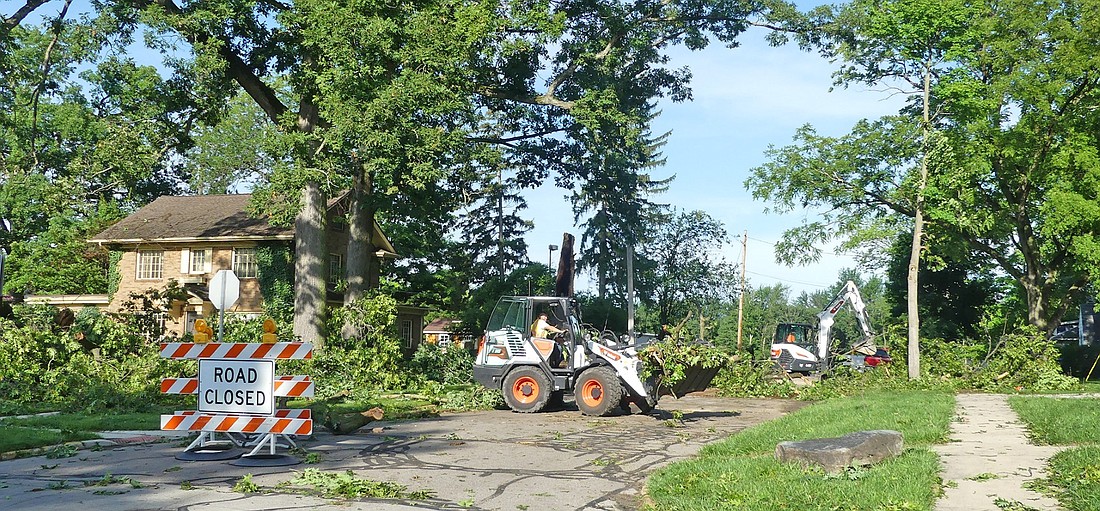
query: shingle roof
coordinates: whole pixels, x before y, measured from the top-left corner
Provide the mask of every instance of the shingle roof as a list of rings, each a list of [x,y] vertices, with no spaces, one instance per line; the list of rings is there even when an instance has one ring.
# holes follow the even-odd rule
[[[423,328],[424,333],[446,333],[450,332],[450,328],[452,325],[461,323],[461,320],[457,320],[448,318],[438,318],[427,325]]]
[[[266,217],[252,218],[245,210],[251,194],[230,195],[162,196],[92,238],[88,242],[140,242],[158,240],[164,241],[180,239],[241,237],[254,238],[274,238],[293,239],[293,227],[273,227]]]

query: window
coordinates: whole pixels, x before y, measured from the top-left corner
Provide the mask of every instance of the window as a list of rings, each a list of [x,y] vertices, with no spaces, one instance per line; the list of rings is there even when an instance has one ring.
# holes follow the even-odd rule
[[[189,272],[193,274],[201,274],[209,272],[208,266],[210,263],[210,254],[208,250],[196,250],[192,249],[190,252],[190,265]]]
[[[255,248],[234,248],[232,265],[232,269],[238,278],[253,278],[257,277],[258,273]]]
[[[413,341],[412,320],[402,320],[400,323],[400,336],[404,341],[404,347],[407,349],[413,349]]]
[[[144,250],[138,252],[137,265],[137,280],[154,280],[163,278],[163,251],[155,250]]]
[[[343,256],[338,254],[329,254],[329,259],[327,280],[328,288],[331,289],[336,289],[338,286],[344,279],[346,272],[346,268]]]

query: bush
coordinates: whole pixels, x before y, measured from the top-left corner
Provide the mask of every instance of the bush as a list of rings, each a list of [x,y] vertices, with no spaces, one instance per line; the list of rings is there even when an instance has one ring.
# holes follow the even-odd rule
[[[712,385],[718,388],[722,395],[733,397],[791,397],[797,394],[797,390],[793,383],[776,369],[775,363],[770,360],[748,360],[732,362],[723,367],[719,372]]]
[[[159,393],[159,381],[164,377],[192,375],[196,372],[194,361],[174,361],[160,358],[157,344],[144,341],[132,328],[117,323],[103,315],[82,313],[71,331],[33,320],[21,327],[13,322],[0,320],[0,393],[6,397],[0,406],[0,413],[53,409],[68,411],[118,409],[143,410],[160,403],[178,403],[187,399],[176,396],[164,396]],[[16,316],[24,318],[52,316],[47,309],[37,307],[22,311]]]
[[[1053,343],[1045,338],[1043,334],[1032,329],[1025,329],[1002,337],[989,358],[987,365],[979,370],[971,380],[973,388],[996,390],[1006,390],[1010,389],[1035,391],[1056,390],[1070,390],[1080,387],[1077,379],[1064,375],[1058,362],[1058,352]]]
[[[441,383],[445,385],[452,385],[473,383],[472,370],[474,359],[473,355],[467,350],[457,346],[449,346],[445,349],[437,344],[421,343],[410,361],[413,372],[429,380]]]

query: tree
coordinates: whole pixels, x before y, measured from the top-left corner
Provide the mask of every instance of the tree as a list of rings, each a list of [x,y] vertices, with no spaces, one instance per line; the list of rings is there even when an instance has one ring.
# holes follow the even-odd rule
[[[487,168],[502,152],[521,186],[534,186],[553,176],[565,189],[583,178],[577,156],[595,148],[590,143],[646,127],[638,114],[658,97],[688,100],[688,70],[670,68],[668,50],[675,44],[698,50],[713,38],[731,45],[762,7],[738,0],[648,0],[628,5],[608,0],[588,0],[571,4],[475,2],[420,0],[399,4],[362,0],[335,3],[323,1],[267,2],[141,0],[93,2],[96,16],[87,18],[106,47],[125,48],[139,30],[166,58],[168,74],[160,95],[189,107],[170,110],[185,131],[197,123],[213,127],[226,116],[230,99],[242,90],[282,135],[272,170],[254,191],[254,211],[271,214],[274,221],[296,224],[295,332],[307,340],[320,341],[324,291],[324,209],[335,190],[350,190],[347,300],[354,300],[369,283],[364,278],[377,262],[371,228],[375,219],[422,231],[422,239],[441,239],[439,204],[452,204],[479,179],[476,168]],[[41,1],[31,0],[14,16],[5,19],[3,41]],[[215,161],[218,145],[207,139],[190,157]],[[133,159],[132,168],[152,170],[149,160]]]
[[[757,170],[747,183],[758,197],[771,199],[783,209],[798,204],[826,206],[858,220],[822,230],[816,234],[855,233],[853,226],[867,226],[877,219],[896,224],[895,214],[915,218],[917,197],[923,197],[927,232],[949,245],[962,244],[1015,279],[1026,297],[1028,323],[1047,332],[1077,299],[1088,282],[1097,280],[1098,226],[1093,213],[1100,210],[1094,186],[1098,160],[1096,132],[1097,80],[1081,70],[1094,66],[1098,41],[1085,35],[1096,29],[1096,18],[1083,15],[1080,2],[1031,4],[1008,0],[965,5],[961,33],[941,64],[933,67],[929,102],[936,129],[933,136],[893,118],[859,123],[849,135],[835,138],[819,137],[807,128],[797,134],[802,145],[772,151],[772,162]],[[928,163],[927,190],[919,195],[919,162]],[[791,235],[813,235],[814,228],[804,228]],[[913,147],[933,149],[917,153]]]
[[[618,296],[625,299],[627,274],[625,261],[630,248],[646,243],[651,237],[646,227],[662,222],[666,207],[652,202],[649,197],[667,190],[673,178],[655,179],[647,172],[663,165],[665,161],[657,150],[665,144],[670,132],[656,137],[643,130],[631,135],[637,140],[622,140],[596,145],[596,153],[587,158],[593,166],[588,177],[573,194],[574,216],[579,222],[584,214],[592,214],[583,224],[579,267],[593,269],[597,278],[597,297],[605,298],[610,287]],[[645,118],[647,123],[655,117],[655,112]]]
[[[909,375],[911,379],[919,378],[919,343],[918,270],[925,226],[925,189],[928,183],[932,153],[937,150],[936,121],[933,110],[933,87],[940,73],[947,71],[958,54],[971,48],[974,42],[967,26],[974,11],[964,1],[898,0],[857,0],[828,15],[822,53],[828,57],[841,59],[845,65],[834,75],[838,84],[858,82],[874,85],[901,83],[900,93],[913,95],[912,109],[916,112],[913,119],[897,118],[893,122],[910,122],[918,126],[919,136],[908,140],[916,149],[903,160],[894,157],[883,166],[912,165],[913,169],[903,169],[900,177],[911,185],[904,208],[912,220],[912,237],[908,275],[907,310],[909,329]],[[874,172],[874,161],[863,164],[869,172]]]
[[[0,36],[0,70],[5,78],[0,86],[0,217],[9,219],[14,229],[2,242],[12,248],[7,285],[10,290],[62,293],[106,292],[106,251],[85,246],[84,240],[159,195],[175,193],[184,175],[176,163],[178,152],[189,147],[188,127],[205,114],[191,99],[192,90],[162,79],[154,68],[140,65],[119,52],[103,31],[107,26],[73,14],[65,1],[55,16],[40,20],[31,13],[46,2],[31,1],[4,20]]]
[[[962,241],[1016,280],[1026,298],[1028,323],[1050,333],[1068,308],[1076,305],[1087,283],[1100,281],[1099,198],[1095,188],[1100,170],[1100,141],[1096,136],[1099,84],[1090,69],[1096,69],[1100,41],[1091,36],[1100,26],[1100,20],[1087,14],[1092,5],[1078,1],[1029,3],[998,0],[984,7],[990,15],[975,18],[975,29],[985,37],[982,44],[961,58],[965,65],[944,84],[944,92],[957,106],[946,128],[955,157],[961,162],[959,171],[930,181],[936,204],[935,222],[949,235]]]
[[[664,325],[679,321],[692,311],[699,312],[704,304],[709,300],[732,296],[736,280],[732,266],[721,257],[720,250],[727,241],[727,236],[722,224],[701,211],[674,212],[668,221],[657,226],[652,242],[642,247],[637,258],[652,261],[650,265],[642,266],[638,286],[639,300],[657,310],[657,323]]]

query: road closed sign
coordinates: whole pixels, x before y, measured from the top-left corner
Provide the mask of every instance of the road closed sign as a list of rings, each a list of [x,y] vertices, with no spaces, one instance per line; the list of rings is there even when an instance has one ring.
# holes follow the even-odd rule
[[[245,360],[199,359],[198,392],[198,411],[203,412],[265,415],[272,415],[275,411],[274,386],[274,360]]]

